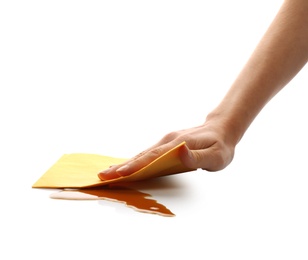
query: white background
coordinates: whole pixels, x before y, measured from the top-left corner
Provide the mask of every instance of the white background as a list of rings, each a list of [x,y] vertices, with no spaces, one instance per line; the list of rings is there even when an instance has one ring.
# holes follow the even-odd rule
[[[0,4],[0,134],[1,212],[0,221],[1,259],[92,259],[244,259],[308,259],[308,239],[307,112],[307,91],[308,75],[306,66],[289,85],[272,100],[256,119],[238,146],[234,162],[224,170],[214,173],[200,171],[169,177],[154,189],[148,189],[146,183],[141,190],[147,192],[177,215],[171,218],[137,212],[121,204],[101,201],[62,201],[49,199],[50,190],[31,189],[32,184],[64,153],[82,152],[129,158],[156,142],[168,132],[202,124],[207,113],[215,107],[228,89],[279,9],[282,1],[242,1],[169,1],[118,1],[26,1],[2,0]]]

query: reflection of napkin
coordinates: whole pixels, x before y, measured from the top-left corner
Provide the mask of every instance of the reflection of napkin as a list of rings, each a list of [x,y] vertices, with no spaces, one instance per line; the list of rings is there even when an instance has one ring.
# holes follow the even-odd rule
[[[131,175],[110,180],[103,181],[98,178],[97,174],[102,170],[107,168],[112,165],[123,163],[127,159],[114,158],[105,156],[90,154],[70,154],[64,155],[31,187],[36,188],[82,188],[100,186],[112,183],[135,181],[172,174],[190,171],[193,170],[184,166],[181,162],[178,155],[180,147],[185,146],[185,141],[167,152],[143,168]]]

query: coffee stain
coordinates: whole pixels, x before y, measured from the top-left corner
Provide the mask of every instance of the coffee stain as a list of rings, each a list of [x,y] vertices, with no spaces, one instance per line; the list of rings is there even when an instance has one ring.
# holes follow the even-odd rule
[[[123,203],[137,211],[144,213],[148,213],[155,214],[162,216],[169,216],[167,217],[176,216],[168,208],[154,200],[150,194],[142,192],[136,189],[123,185],[112,185],[104,187],[83,189],[73,190],[68,189],[57,192],[50,195],[50,198],[54,199],[75,200],[105,200],[118,202]]]

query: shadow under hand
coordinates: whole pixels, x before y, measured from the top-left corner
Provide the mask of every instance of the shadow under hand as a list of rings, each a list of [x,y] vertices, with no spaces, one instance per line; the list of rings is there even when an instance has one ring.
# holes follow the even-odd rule
[[[168,178],[157,178],[149,180],[143,181],[118,184],[112,184],[108,186],[75,190],[63,190],[56,193],[51,194],[50,197],[54,199],[79,200],[106,200],[124,203],[128,206],[140,212],[157,214],[163,216],[176,216],[169,209],[152,198],[151,194],[139,191],[140,190],[156,190],[160,191],[165,189],[169,190],[177,187],[177,184],[172,181]]]

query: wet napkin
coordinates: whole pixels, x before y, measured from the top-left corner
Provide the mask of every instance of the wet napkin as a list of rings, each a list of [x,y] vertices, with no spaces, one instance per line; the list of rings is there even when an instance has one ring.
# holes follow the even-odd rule
[[[86,154],[76,153],[63,155],[55,164],[34,183],[33,188],[84,188],[101,186],[113,183],[136,181],[173,174],[190,171],[193,170],[184,166],[179,159],[179,149],[185,145],[185,141],[167,152],[140,170],[128,176],[116,178],[116,179],[102,181],[98,178],[97,174],[102,170],[107,168],[112,165],[119,164],[124,162],[128,159],[116,158],[93,154]]]

